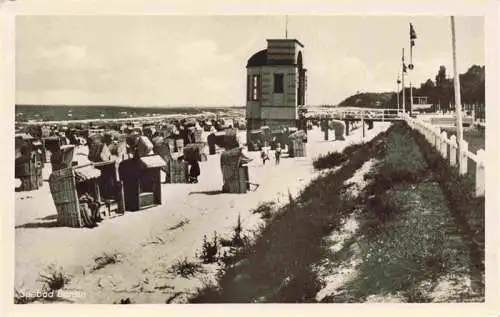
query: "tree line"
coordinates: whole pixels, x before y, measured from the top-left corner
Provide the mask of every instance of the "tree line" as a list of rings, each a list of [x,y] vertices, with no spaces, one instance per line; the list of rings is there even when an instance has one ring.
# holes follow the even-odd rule
[[[420,85],[420,87],[412,87],[412,91],[414,98],[414,103],[417,96],[427,98],[427,104],[432,105],[431,111],[440,110],[446,112],[454,108],[455,101],[454,94],[454,85],[452,75],[448,75],[445,66],[440,66],[434,80],[429,79]],[[464,74],[460,74],[461,102],[465,109],[470,109],[472,105],[475,105],[476,112],[479,116],[484,115],[485,95],[485,66],[473,65]],[[357,107],[380,108],[397,108],[397,101],[398,95],[393,92],[386,92],[384,93],[358,93],[347,98],[337,105],[340,107]],[[410,88],[405,86],[406,111],[410,111]],[[399,101],[402,106],[402,89],[399,92]]]
[[[432,105],[433,110],[440,110],[444,112],[448,112],[454,108],[455,100],[455,95],[453,77],[447,75],[447,71],[445,66],[440,66],[434,81],[430,79],[420,85],[420,88],[412,88],[413,96],[420,96],[427,97],[427,103]],[[468,69],[466,73],[459,75],[461,96],[461,103],[467,108],[472,105],[484,108],[485,102],[485,66],[473,65]],[[408,86],[405,91],[406,107],[409,111],[410,103],[410,89]],[[395,95],[393,101],[397,101]],[[400,101],[401,97],[402,92],[400,92]]]

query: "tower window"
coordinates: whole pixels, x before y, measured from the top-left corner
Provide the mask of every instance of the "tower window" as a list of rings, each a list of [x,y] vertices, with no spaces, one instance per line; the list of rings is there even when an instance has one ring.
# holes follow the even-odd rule
[[[247,100],[250,101],[258,101],[261,93],[260,90],[261,90],[260,79],[260,75],[248,75],[247,84]]]
[[[274,93],[283,93],[284,91],[284,74],[274,74]]]

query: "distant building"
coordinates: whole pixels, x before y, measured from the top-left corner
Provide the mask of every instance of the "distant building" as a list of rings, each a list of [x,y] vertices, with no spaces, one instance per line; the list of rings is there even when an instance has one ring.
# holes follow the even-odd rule
[[[306,70],[303,66],[303,46],[297,39],[267,39],[267,48],[256,53],[249,58],[247,65],[247,96],[246,109],[247,131],[258,129],[264,126],[269,126],[273,131],[285,127],[296,127],[299,119],[299,106],[305,105],[306,100]]]
[[[413,103],[412,107],[413,107],[412,111],[418,111],[416,112],[423,111],[427,111],[431,110],[433,106],[428,97],[426,96],[413,96]]]

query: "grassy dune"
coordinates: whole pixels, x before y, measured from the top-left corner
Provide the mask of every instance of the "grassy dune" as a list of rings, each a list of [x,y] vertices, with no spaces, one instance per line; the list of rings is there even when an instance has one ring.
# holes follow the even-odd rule
[[[329,293],[322,297],[321,302],[452,302],[484,300],[484,281],[480,280],[484,270],[478,262],[481,252],[470,245],[472,226],[464,218],[464,210],[457,210],[457,198],[450,195],[448,182],[453,174],[446,174],[436,158],[403,122],[394,126],[368,143],[347,149],[348,154],[332,153],[319,158],[314,165],[318,169],[330,169],[304,189],[297,199],[290,198],[289,204],[280,209],[268,213],[266,222],[253,239],[244,239],[245,243],[223,258],[218,281],[199,290],[191,302],[318,302],[317,295],[331,283]],[[376,162],[364,177],[368,185],[355,195],[347,182],[369,159]],[[354,220],[357,229],[346,238],[339,250],[329,237],[338,234],[349,220]],[[461,179],[455,179],[454,185],[470,190]],[[479,219],[474,228],[481,228]],[[348,275],[338,272],[348,270]]]

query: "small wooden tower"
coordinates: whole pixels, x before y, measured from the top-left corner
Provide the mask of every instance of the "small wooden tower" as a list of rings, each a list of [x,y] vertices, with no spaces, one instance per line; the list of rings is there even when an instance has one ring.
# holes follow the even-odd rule
[[[267,48],[256,53],[249,58],[247,65],[247,94],[246,111],[247,131],[257,130],[264,126],[268,126],[273,131],[278,131],[290,127],[297,127],[299,116],[299,107],[305,105],[306,89],[306,70],[303,66],[303,46],[297,39],[267,39]],[[247,140],[251,140],[251,135],[247,134]]]

